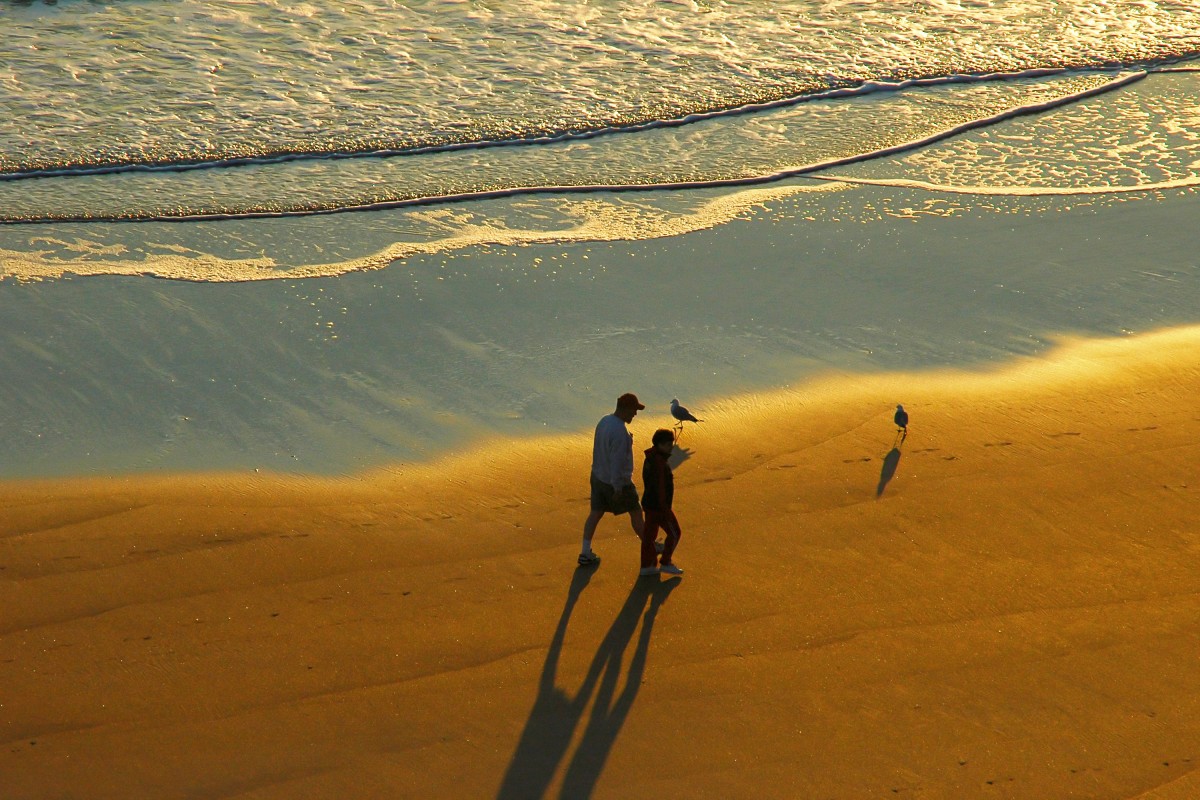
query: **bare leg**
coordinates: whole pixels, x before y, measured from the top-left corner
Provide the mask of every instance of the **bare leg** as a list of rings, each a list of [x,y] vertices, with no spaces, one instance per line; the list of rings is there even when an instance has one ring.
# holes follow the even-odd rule
[[[583,529],[583,539],[589,548],[598,523],[605,512],[602,510],[593,509],[585,521]]]
[[[630,512],[630,521],[634,534],[640,538],[644,528],[645,523],[643,514],[641,508],[636,508]]]

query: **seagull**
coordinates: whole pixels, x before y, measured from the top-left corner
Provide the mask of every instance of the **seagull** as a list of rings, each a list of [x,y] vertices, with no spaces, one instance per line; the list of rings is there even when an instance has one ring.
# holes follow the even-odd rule
[[[902,435],[901,442],[907,435],[907,427],[909,419],[908,414],[901,404],[897,404],[894,418],[894,422],[898,428],[897,433]]]
[[[680,434],[683,428],[684,422],[688,421],[697,422],[703,421],[691,414],[687,408],[679,404],[678,399],[672,399],[670,406],[670,410],[672,417],[679,423],[674,427]]]

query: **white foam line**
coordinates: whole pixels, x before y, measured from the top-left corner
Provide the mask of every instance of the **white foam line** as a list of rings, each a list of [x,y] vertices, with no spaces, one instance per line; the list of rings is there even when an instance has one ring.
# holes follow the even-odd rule
[[[177,216],[151,215],[116,218],[72,217],[45,217],[33,219],[0,219],[0,224],[53,224],[99,222],[185,222],[318,216],[341,213],[385,210],[406,207],[499,199],[517,196],[553,194],[619,193],[738,187],[766,184],[797,177],[822,177],[815,174],[826,170],[877,159],[921,148],[975,129],[991,126],[1015,117],[1040,113],[1125,87],[1146,78],[1150,73],[1142,70],[1127,74],[1102,85],[1043,102],[1016,107],[990,116],[969,121],[923,137],[876,150],[766,174],[736,178],[644,184],[599,184],[532,186],[422,197],[324,209],[265,211],[181,215]]]
[[[978,128],[989,127],[1012,118],[1040,113],[1077,102],[1086,98],[1106,93],[1130,85],[1147,77],[1149,73],[1145,71],[1137,71],[1100,86],[1043,102],[1016,107],[994,115],[969,121],[919,139],[864,153],[798,168],[795,172],[805,174],[876,159],[924,147]]]
[[[691,114],[671,120],[657,120],[628,126],[604,128],[586,132],[518,141],[534,143],[549,143],[577,138],[584,138],[611,133],[632,132],[664,127],[673,127],[711,119],[745,114],[794,106],[809,102],[872,94],[878,92],[898,92],[909,88],[964,83],[989,82],[1056,76],[1067,73],[1068,68],[1036,68],[1014,72],[998,72],[974,74],[961,74],[924,78],[907,79],[895,82],[881,81],[865,81],[860,84],[758,103],[750,103],[735,107]]]
[[[136,163],[95,166],[65,166],[57,168],[0,173],[0,181],[101,175],[131,172],[175,172],[248,166],[264,166],[302,160],[342,160],[358,158],[381,158],[418,155],[497,147],[530,146],[585,140],[603,136],[687,125],[708,120],[794,106],[809,102],[872,94],[878,92],[896,92],[915,87],[1014,80],[1055,76],[1070,72],[1068,68],[1036,68],[1021,71],[955,75],[908,79],[896,82],[868,81],[855,85],[757,103],[750,103],[730,108],[689,114],[677,118],[545,135],[492,140],[482,140],[347,152],[292,152],[268,155],[166,163]]]
[[[818,180],[841,183],[921,189],[940,193],[998,196],[1031,197],[1036,196],[1082,196],[1135,193],[1178,189],[1200,186],[1200,176],[1196,176],[1146,184],[1078,187],[1011,187],[968,185],[959,186],[939,184],[912,179],[878,179],[838,176],[812,176]]]
[[[714,227],[734,219],[746,210],[800,194],[846,191],[849,185],[830,182],[756,188],[720,195],[685,213],[658,219],[623,214],[620,207],[601,204],[602,208],[589,210],[581,220],[569,215],[571,227],[548,230],[531,230],[481,223],[465,223],[453,233],[438,240],[419,242],[395,242],[371,254],[340,261],[284,268],[267,256],[244,259],[226,259],[203,253],[197,257],[180,253],[148,256],[145,260],[129,261],[111,260],[121,255],[121,248],[100,248],[77,239],[72,243],[49,237],[37,237],[31,241],[52,246],[48,251],[28,253],[0,250],[0,282],[9,277],[19,281],[61,278],[67,275],[89,276],[108,275],[136,276],[204,283],[225,283],[331,277],[347,273],[383,269],[394,262],[429,254],[445,253],[479,245],[515,246],[519,244],[650,240],[665,238]],[[80,255],[64,258],[51,254],[59,247]]]

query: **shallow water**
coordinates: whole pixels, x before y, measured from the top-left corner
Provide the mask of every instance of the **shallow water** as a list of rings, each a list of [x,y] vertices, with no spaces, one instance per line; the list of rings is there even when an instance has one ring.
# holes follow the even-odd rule
[[[1184,0],[1150,3],[922,0],[901,6],[849,0],[791,0],[766,7],[756,2],[646,2],[619,0],[482,3],[474,2],[359,0],[334,4],[184,0],[180,2],[16,4],[0,6],[5,36],[0,148],[6,170],[248,157],[282,153],[342,152],[499,140],[650,122],[878,82],[1042,69],[1089,68],[1159,62],[1200,53],[1200,11]]]

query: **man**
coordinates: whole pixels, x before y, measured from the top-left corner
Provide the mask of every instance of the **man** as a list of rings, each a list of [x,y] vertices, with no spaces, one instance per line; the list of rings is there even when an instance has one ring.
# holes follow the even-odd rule
[[[637,491],[633,483],[633,438],[626,426],[644,406],[633,393],[625,393],[618,398],[615,412],[600,419],[595,431],[590,482],[591,486],[590,512],[584,524],[582,547],[578,560],[580,566],[598,565],[601,559],[592,551],[591,543],[597,524],[605,513],[619,515],[628,513],[634,534],[640,537],[644,524]]]

